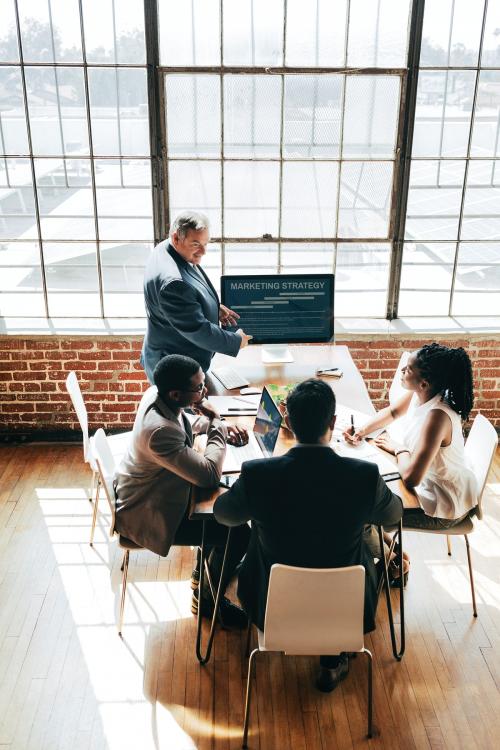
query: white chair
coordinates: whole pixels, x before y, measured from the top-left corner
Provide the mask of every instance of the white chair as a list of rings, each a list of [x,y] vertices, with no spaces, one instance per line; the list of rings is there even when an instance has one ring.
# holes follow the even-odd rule
[[[468,536],[474,529],[472,518],[475,514],[479,520],[483,518],[482,506],[482,496],[485,488],[488,475],[498,443],[498,437],[494,427],[483,415],[478,414],[475,418],[471,429],[465,444],[465,453],[467,461],[474,473],[477,482],[478,504],[462,522],[450,528],[435,530],[407,528],[405,531],[447,535],[448,554],[451,555],[450,536],[464,535],[465,540],[472,597],[473,613],[474,617],[477,617],[477,612],[471,555]]]
[[[83,436],[83,441],[84,459],[89,465],[92,471],[92,480],[91,491],[89,499],[91,503],[95,494],[95,502],[93,512],[90,541],[90,545],[93,545],[99,498],[99,480],[93,447],[94,445],[94,438],[89,438],[88,421],[88,415],[75,371],[71,371],[68,375],[66,381],[66,387],[71,399],[79,421]],[[111,451],[116,463],[119,463],[126,450],[131,431],[110,436],[108,439]]]
[[[111,513],[110,536],[113,536],[115,532],[115,502],[116,498],[113,483],[113,478],[116,467],[115,459],[111,450],[109,439],[101,427],[95,434],[93,449],[100,481],[103,487],[107,498]],[[127,580],[129,559],[130,550],[140,550],[144,548],[119,534],[118,542],[120,547],[124,552],[122,567],[122,586],[119,617],[118,632],[121,637],[122,634],[123,619]]]
[[[291,655],[334,655],[343,652],[364,652],[368,658],[368,737],[372,737],[372,655],[364,646],[363,625],[365,578],[365,571],[362,565],[331,569],[312,569],[274,564],[271,569],[267,601],[264,632],[258,631],[258,647],[252,651],[249,659],[243,737],[243,748],[247,747],[252,681],[252,670],[256,654],[263,651],[276,651]]]

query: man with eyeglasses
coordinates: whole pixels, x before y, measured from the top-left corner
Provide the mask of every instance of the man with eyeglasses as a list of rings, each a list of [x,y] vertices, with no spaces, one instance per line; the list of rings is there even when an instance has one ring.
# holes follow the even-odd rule
[[[247,443],[248,435],[244,428],[225,424],[211,404],[205,400],[206,393],[204,373],[196,361],[183,355],[169,355],[160,360],[154,371],[154,384],[143,395],[135,420],[129,445],[115,475],[115,485],[117,498],[115,528],[118,533],[139,545],[163,556],[167,555],[171,545],[198,546],[201,542],[202,522],[188,520],[190,486],[216,487],[220,481],[227,441],[237,444]],[[208,557],[212,580],[217,585],[219,581],[228,529],[214,520],[206,523],[205,540],[210,549]],[[245,524],[233,530],[226,563],[224,589],[245,553],[250,535],[249,527]],[[247,618],[240,608],[223,598],[220,611],[223,623],[230,627],[246,627]],[[213,601],[207,584],[201,595],[202,615],[211,616],[213,609]],[[200,569],[194,568],[192,580],[193,593],[192,610],[196,615],[199,605],[199,593],[197,587]],[[193,449],[193,436],[203,433],[208,437],[203,454]],[[192,423],[183,410],[190,407],[198,416]]]

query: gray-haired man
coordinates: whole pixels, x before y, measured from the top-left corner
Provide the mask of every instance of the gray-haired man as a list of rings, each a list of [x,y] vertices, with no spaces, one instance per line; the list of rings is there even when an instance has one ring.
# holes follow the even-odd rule
[[[148,321],[141,357],[141,362],[151,384],[155,366],[165,355],[180,354],[192,357],[206,373],[215,352],[236,356],[239,350],[248,344],[249,338],[240,328],[236,332],[224,331],[219,324],[236,326],[238,314],[222,305],[215,289],[200,265],[209,241],[209,220],[202,214],[189,211],[177,216],[172,225],[169,239],[156,246],[149,259],[145,270],[144,285],[145,303]]]

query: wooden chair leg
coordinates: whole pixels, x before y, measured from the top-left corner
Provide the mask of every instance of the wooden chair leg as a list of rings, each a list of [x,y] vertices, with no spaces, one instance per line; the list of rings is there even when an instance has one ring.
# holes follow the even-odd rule
[[[468,537],[467,535],[464,535],[466,545],[469,573],[471,589],[473,609],[473,616],[477,618],[477,612],[475,592],[474,582],[470,548]]]
[[[450,536],[447,535],[446,537],[447,545],[447,550],[448,556],[450,556],[452,555],[451,546],[451,541]]]
[[[89,502],[93,503],[94,494],[96,486],[97,471],[93,471],[92,474],[92,480],[89,497],[88,498]]]
[[[247,742],[249,723],[249,716],[251,700],[252,677],[254,658],[259,651],[259,648],[253,650],[250,656],[248,666],[247,684],[245,708],[244,725],[242,748],[247,748]]]
[[[129,550],[127,549],[124,553],[123,565],[122,588],[120,605],[119,622],[118,633],[120,637],[122,634],[123,621],[126,590],[128,570],[129,558]]]
[[[101,482],[98,479],[97,483],[95,501],[93,511],[91,530],[90,540],[89,544],[93,547],[94,536],[97,517],[99,498]]]

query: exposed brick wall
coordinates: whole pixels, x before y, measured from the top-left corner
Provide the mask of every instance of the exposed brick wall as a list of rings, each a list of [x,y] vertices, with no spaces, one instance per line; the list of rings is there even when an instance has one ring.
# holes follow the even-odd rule
[[[79,426],[65,387],[65,379],[72,369],[77,373],[88,411],[91,432],[101,426],[108,430],[128,429],[132,425],[138,402],[148,383],[138,361],[142,341],[139,337],[85,337],[29,336],[21,337],[1,336],[0,341],[0,431],[5,434],[63,430],[78,431]],[[387,393],[401,354],[405,350],[413,350],[434,339],[450,346],[463,346],[470,354],[473,364],[476,392],[476,407],[500,429],[500,340],[491,336],[469,336],[461,339],[435,334],[425,339],[402,337],[362,336],[337,342],[348,345],[352,356],[362,374],[376,409],[387,405]]]

